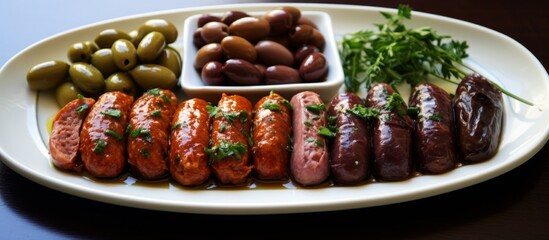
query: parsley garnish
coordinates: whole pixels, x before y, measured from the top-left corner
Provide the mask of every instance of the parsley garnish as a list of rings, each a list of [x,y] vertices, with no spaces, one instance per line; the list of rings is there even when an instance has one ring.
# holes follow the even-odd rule
[[[272,111],[273,111],[277,112],[280,111],[280,105],[277,104],[272,102],[265,102],[262,106],[263,108],[268,109]]]
[[[334,138],[336,135],[336,133],[334,132],[329,128],[321,126],[320,128],[319,126],[318,135],[319,135],[329,138]]]
[[[119,134],[119,133],[112,129],[107,129],[105,132],[105,133],[114,137],[117,139],[119,139],[119,140],[123,138],[122,135]]]
[[[136,138],[139,136],[144,136],[146,141],[148,142],[152,142],[152,137],[149,130],[146,130],[141,127],[138,127],[131,131],[130,136],[130,137],[135,138]]]
[[[209,115],[210,117],[214,117],[216,116],[218,112],[218,108],[215,106],[213,106],[209,104],[206,107]]]
[[[380,113],[378,109],[374,108],[365,107],[365,106],[361,104],[357,104],[353,106],[353,108],[345,110],[348,112],[361,118],[366,120],[374,118],[376,118]]]
[[[306,121],[305,120],[304,125],[308,127],[312,127],[313,125],[310,121]]]
[[[105,112],[101,112],[101,114],[112,117],[119,118],[123,115],[122,114],[120,110],[116,109],[109,109]]]
[[[305,106],[307,110],[316,114],[320,114],[319,113],[326,110],[326,108],[324,104],[322,103],[318,104],[310,104],[306,106]]]
[[[172,126],[172,130],[178,129],[182,124],[180,123],[176,123],[176,124]]]
[[[161,90],[158,88],[153,88],[148,90],[147,89],[147,93],[154,96],[160,96]]]
[[[84,103],[84,104],[76,108],[75,110],[78,115],[80,115],[86,112],[89,107],[87,103]]]
[[[442,117],[440,114],[436,113],[434,114],[433,114],[427,119],[435,121],[440,121]]]
[[[156,117],[161,117],[161,110],[154,110],[150,112],[150,115]]]
[[[225,124],[221,123],[219,128],[219,132],[222,133],[226,130],[226,128]]]
[[[91,150],[95,153],[102,153],[106,147],[107,146],[107,142],[103,141],[99,139],[95,140],[95,145],[93,149]]]
[[[317,139],[307,139],[306,142],[309,143],[314,143],[316,147],[324,147],[323,143]]]
[[[239,159],[246,153],[247,149],[246,145],[243,144],[239,142],[235,143],[229,143],[223,140],[219,145],[214,146],[211,148],[205,148],[205,152],[209,157],[210,161],[209,162],[210,164],[214,162],[214,161],[218,161],[223,159],[227,157],[233,157]]]

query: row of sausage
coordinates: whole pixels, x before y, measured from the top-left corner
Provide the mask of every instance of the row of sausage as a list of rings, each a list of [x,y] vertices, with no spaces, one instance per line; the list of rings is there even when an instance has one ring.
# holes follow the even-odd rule
[[[268,94],[254,105],[243,96],[223,94],[216,107],[198,98],[185,100],[179,104],[177,97],[169,90],[151,89],[134,101],[133,97],[119,92],[107,92],[96,100],[82,97],[65,105],[55,117],[49,142],[49,148],[53,164],[60,169],[79,172],[85,170],[97,178],[111,178],[120,175],[128,164],[134,176],[145,179],[156,179],[168,176],[184,186],[201,185],[213,176],[219,185],[239,185],[247,182],[251,176],[261,180],[293,180],[303,186],[319,185],[330,178],[337,184],[351,185],[363,182],[371,176],[377,180],[396,181],[409,178],[415,169],[421,172],[435,174],[452,170],[459,161],[481,161],[491,158],[497,151],[501,129],[503,107],[501,93],[480,75],[472,75],[462,80],[453,99],[443,90],[427,82],[414,86],[408,106],[388,84],[373,84],[365,100],[352,93],[344,93],[337,96],[326,106],[315,92],[307,91],[296,94],[289,101],[275,93]]]

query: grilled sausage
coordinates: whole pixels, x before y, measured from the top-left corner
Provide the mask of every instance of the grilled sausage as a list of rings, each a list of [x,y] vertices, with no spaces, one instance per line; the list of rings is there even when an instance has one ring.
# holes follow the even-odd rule
[[[252,168],[250,165],[250,153],[249,138],[251,138],[251,123],[252,103],[247,99],[238,95],[227,95],[223,93],[221,98],[218,103],[217,112],[213,117],[211,136],[212,146],[208,150],[211,163],[215,177],[221,185],[231,184],[236,185],[246,183]]]
[[[290,160],[290,169],[293,179],[298,183],[305,186],[317,185],[325,181],[329,176],[329,159],[326,141],[323,137],[318,134],[319,128],[326,125],[326,108],[319,95],[313,92],[305,91],[297,94],[293,96],[290,102],[293,109],[293,136],[294,138],[293,149]]]
[[[211,170],[208,164],[208,156],[205,151],[208,146],[209,140],[210,118],[207,108],[208,103],[201,99],[194,98],[182,102],[177,109],[172,120],[172,129],[170,137],[170,172],[173,179],[184,186],[194,186],[202,184],[210,178]]]
[[[108,92],[101,95],[91,109],[84,122],[80,137],[80,148],[81,158],[85,168],[93,177],[110,178],[118,176],[124,170],[126,159],[126,146],[124,136],[125,131],[128,121],[128,117],[133,101],[133,97],[120,92]]]
[[[129,125],[127,129],[129,134],[127,142],[128,158],[128,162],[134,175],[144,179],[157,179],[168,175],[169,137],[172,117],[178,104],[178,100],[174,93],[169,90],[163,90],[156,88],[150,89],[134,102],[130,114]]]
[[[413,88],[409,101],[410,108],[417,108],[417,117],[415,122],[414,135],[417,160],[416,168],[423,173],[430,173],[434,174],[446,172],[454,168],[456,164],[455,137],[453,122],[452,100],[446,91],[435,85],[430,83],[420,83]]]
[[[482,76],[477,74],[473,74],[464,78],[460,83],[456,91],[456,97],[454,101],[454,105],[458,142],[458,150],[461,158],[469,162],[477,162],[486,160],[492,157],[496,154],[500,138],[503,119],[503,101],[501,91]]]
[[[81,172],[82,170],[82,164],[78,150],[80,142],[80,132],[84,120],[93,104],[94,106],[95,100],[91,98],[82,98],[80,99],[76,99],[66,104],[56,115],[53,121],[51,134],[49,140],[49,150],[52,158],[52,162],[57,168],[70,171]]]
[[[255,177],[262,180],[283,180],[288,179],[288,164],[290,156],[290,138],[292,133],[291,126],[291,107],[286,99],[275,93],[269,95],[264,97],[257,102],[254,107],[253,144],[252,150],[254,162],[254,169]]]
[[[373,153],[372,170],[373,174],[377,180],[394,181],[402,180],[411,176],[412,164],[412,125],[410,117],[407,114],[407,108],[405,103],[399,95],[388,85],[384,83],[378,83],[373,85],[368,92],[366,104],[369,107],[377,108],[381,114],[373,121],[372,131]]]
[[[330,166],[333,181],[337,184],[348,185],[358,184],[366,178],[368,171],[370,148],[369,132],[366,120],[363,119],[349,112],[354,107],[358,105],[364,106],[363,100],[355,94],[351,93],[343,93],[338,95],[332,100],[328,109],[328,116],[334,121],[337,131],[331,145],[330,150],[331,159]]]

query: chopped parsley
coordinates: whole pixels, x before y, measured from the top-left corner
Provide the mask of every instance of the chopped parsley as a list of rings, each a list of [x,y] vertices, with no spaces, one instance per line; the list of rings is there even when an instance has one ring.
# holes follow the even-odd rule
[[[290,109],[294,109],[293,108],[291,104],[290,101],[286,100],[288,99],[284,99],[280,101],[282,102],[281,103],[285,105]]]
[[[336,133],[329,128],[322,126],[320,128],[319,126],[318,135],[320,135],[328,138],[332,138],[335,137]]]
[[[205,152],[209,157],[209,162],[211,165],[214,161],[218,161],[228,157],[233,157],[237,159],[239,159],[246,153],[247,149],[246,145],[239,142],[235,143],[229,143],[224,140],[218,145],[214,146],[211,148],[205,148]]]
[[[177,128],[181,127],[182,123],[179,122],[177,123],[172,126],[172,130],[179,129]]]
[[[86,112],[89,108],[88,104],[86,103],[84,103],[84,104],[76,108],[75,110],[78,115],[80,115]]]
[[[211,117],[216,117],[218,112],[218,107],[210,105],[209,103],[206,107],[209,115]]]
[[[308,127],[312,127],[313,125],[310,121],[306,121],[305,120],[304,125]]]
[[[123,138],[122,135],[119,134],[119,133],[112,129],[108,129],[104,132],[107,134],[114,137],[119,140]]]
[[[148,90],[147,89],[147,93],[154,96],[160,96],[161,90],[158,88],[153,88]]]
[[[119,118],[123,115],[122,114],[120,110],[116,109],[109,109],[105,112],[101,112],[101,114],[112,117]]]
[[[318,104],[310,104],[306,106],[305,106],[307,110],[316,114],[320,114],[319,113],[326,110],[326,108],[324,104],[322,103]]]
[[[347,112],[366,120],[374,118],[376,118],[380,113],[378,109],[365,107],[364,105],[360,104],[355,104],[352,109],[347,109]]]
[[[95,140],[95,145],[93,149],[91,150],[95,153],[103,153],[103,152],[107,145],[107,142],[103,141],[99,139]]]
[[[144,136],[146,141],[148,142],[152,142],[152,137],[149,130],[146,130],[140,127],[138,127],[131,131],[130,136],[130,137],[135,138],[139,137],[140,136]]]
[[[226,128],[225,124],[221,123],[219,128],[219,132],[222,133],[226,130]]]
[[[166,95],[162,95],[161,97],[163,101],[167,102],[168,103],[172,102],[171,101],[170,98]]]
[[[261,106],[265,109],[269,109],[269,110],[277,112],[280,111],[281,108],[280,105],[276,104],[277,103],[269,102],[268,101],[266,102]]]
[[[324,147],[323,143],[317,139],[307,139],[306,142],[309,143],[314,143],[316,147]]]
[[[436,113],[434,114],[433,114],[427,119],[435,121],[440,121],[442,117],[440,114]]]
[[[154,110],[150,112],[150,115],[156,117],[161,117],[161,110],[157,110],[159,109],[155,110]]]

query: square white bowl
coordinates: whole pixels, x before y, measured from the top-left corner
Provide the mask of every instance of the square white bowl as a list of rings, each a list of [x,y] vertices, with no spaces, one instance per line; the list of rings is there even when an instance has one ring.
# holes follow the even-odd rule
[[[331,18],[327,13],[318,11],[302,11],[302,16],[309,18],[315,23],[325,39],[326,43],[323,53],[328,63],[328,73],[325,81],[320,82],[267,85],[239,86],[214,86],[205,84],[201,79],[200,72],[196,70],[193,66],[196,54],[198,50],[193,43],[193,34],[197,28],[197,22],[201,14],[194,15],[186,19],[184,25],[183,42],[184,46],[183,53],[183,70],[180,80],[180,84],[187,98],[200,98],[215,103],[220,99],[222,93],[240,95],[247,98],[254,103],[264,96],[268,95],[270,91],[274,91],[289,100],[294,95],[303,91],[312,91],[318,93],[321,97],[323,101],[328,102],[337,94],[343,83],[344,76],[338,51],[337,43],[334,36]],[[261,16],[266,12],[249,12],[250,16]],[[208,14],[221,16],[220,14],[210,13]]]

